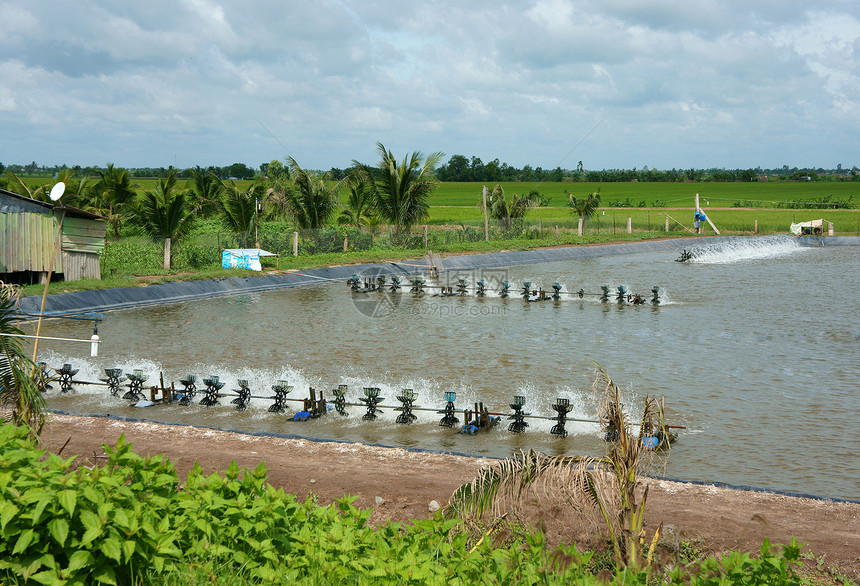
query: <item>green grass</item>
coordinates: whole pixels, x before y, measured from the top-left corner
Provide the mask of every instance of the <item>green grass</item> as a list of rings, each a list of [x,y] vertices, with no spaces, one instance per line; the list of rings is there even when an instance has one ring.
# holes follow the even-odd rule
[[[600,189],[601,205],[608,206],[610,201],[626,201],[628,197],[634,207],[643,201],[650,207],[658,200],[666,203],[668,207],[692,208],[695,194],[699,192],[702,206],[719,207],[731,207],[735,202],[745,200],[776,203],[782,201],[793,201],[830,196],[835,200],[846,200],[852,196],[856,206],[860,204],[860,182],[781,182],[725,183],[706,182],[694,183],[664,183],[628,182],[598,183],[544,182],[501,182],[506,194],[516,193],[523,195],[534,189],[550,199],[550,206],[565,206],[568,200],[567,191],[576,196],[588,195]],[[457,183],[447,182],[440,185],[431,198],[431,206],[455,205],[479,208],[480,203],[483,184],[491,190],[496,183]]]
[[[759,233],[787,233],[791,223],[821,218],[834,223],[835,232],[842,235],[860,235],[860,210],[781,210],[761,208],[753,209],[726,208],[716,209],[706,207],[703,209],[721,232],[739,234],[753,234],[757,219]],[[616,234],[626,231],[627,218],[631,218],[634,230],[665,231],[666,215],[670,216],[670,230],[684,231],[678,223],[692,229],[693,211],[690,207],[685,209],[659,208],[603,208],[587,222],[586,229],[601,234]],[[429,224],[434,225],[474,226],[483,228],[483,214],[481,209],[474,207],[431,207]],[[530,210],[525,219],[528,225],[539,225],[545,228],[576,229],[579,219],[565,207],[547,207]],[[713,233],[708,225],[706,233]]]

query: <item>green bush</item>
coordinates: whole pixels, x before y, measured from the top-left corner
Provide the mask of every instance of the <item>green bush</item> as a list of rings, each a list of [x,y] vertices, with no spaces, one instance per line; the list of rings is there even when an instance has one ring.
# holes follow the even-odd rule
[[[356,509],[349,496],[329,506],[319,506],[310,500],[300,503],[294,497],[268,485],[263,464],[253,471],[241,470],[233,463],[223,474],[205,475],[195,466],[183,487],[171,463],[162,456],[144,458],[135,454],[122,436],[113,447],[105,447],[108,462],[103,466],[75,466],[74,458],[64,459],[55,454],[44,455],[26,429],[0,424],[0,583],[78,584],[178,584],[202,582],[221,584],[296,583],[333,584],[461,584],[490,583],[601,584],[588,570],[593,554],[578,552],[575,546],[550,552],[540,533],[508,539],[504,545],[492,545],[492,539],[480,539],[474,547],[468,534],[456,531],[458,521],[436,518],[407,525],[392,522],[376,529],[366,525],[371,511]],[[794,542],[775,555],[765,541],[760,559],[737,553],[705,560],[692,571],[677,569],[663,578],[676,584],[792,584],[800,547]],[[646,585],[648,573],[620,571],[610,576],[617,583]]]
[[[105,247],[100,255],[101,271],[102,275],[109,276],[113,274],[124,275],[151,274],[157,273],[162,268],[163,260],[163,245],[160,245],[145,237],[127,237],[116,241],[111,240],[105,241]]]

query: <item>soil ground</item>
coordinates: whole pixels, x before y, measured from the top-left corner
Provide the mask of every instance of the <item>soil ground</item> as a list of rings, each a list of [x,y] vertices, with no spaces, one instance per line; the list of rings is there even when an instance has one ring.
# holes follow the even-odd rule
[[[373,509],[371,522],[404,521],[432,517],[431,502],[444,506],[457,487],[472,481],[483,467],[493,465],[493,460],[354,444],[265,437],[200,428],[53,414],[42,435],[43,448],[67,456],[78,455],[82,461],[105,463],[102,444],[114,444],[122,433],[140,455],[166,454],[183,480],[196,461],[208,473],[224,471],[232,461],[251,470],[262,462],[268,467],[268,482],[302,498],[313,496],[323,505],[345,495],[357,496],[356,506]],[[806,566],[829,582],[840,576],[860,581],[860,503],[830,501],[650,479],[645,524],[649,534],[660,524],[671,525],[681,541],[705,554],[734,549],[758,553],[765,536],[773,543],[788,543],[793,536],[806,545],[803,551]],[[550,543],[581,541],[585,535],[581,521],[563,507],[546,504],[541,508],[531,507],[519,520],[529,525],[542,527]]]

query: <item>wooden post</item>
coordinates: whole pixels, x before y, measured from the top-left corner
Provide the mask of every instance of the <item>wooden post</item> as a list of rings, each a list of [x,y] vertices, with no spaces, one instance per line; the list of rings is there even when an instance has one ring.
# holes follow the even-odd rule
[[[557,224],[555,227],[555,234],[557,240],[559,237],[559,228]]]
[[[482,191],[483,211],[485,227],[485,241],[489,242],[488,214],[487,205],[487,197],[488,191],[486,186],[483,186]],[[426,249],[426,243],[425,246]]]
[[[578,236],[581,237],[583,236],[583,229],[584,221],[583,217],[580,216],[579,220],[578,221]]]
[[[59,250],[62,259],[62,229],[66,210],[64,206],[60,206],[61,211],[57,235],[51,255],[50,265],[45,280],[45,286],[42,297],[40,311],[38,320],[33,348],[33,357],[32,361],[35,366],[39,344],[39,339],[49,288],[58,250]]]
[[[758,234],[758,220],[755,220],[754,225],[754,234]]]
[[[834,236],[834,227],[832,222],[828,222],[828,235],[830,236]]]
[[[669,218],[667,214],[665,221],[665,232],[667,232],[668,233],[670,229],[669,222]]]
[[[697,192],[695,195],[695,204],[696,210],[702,214],[704,214],[708,223],[712,228],[717,235],[720,235],[720,231],[719,231],[711,220],[709,215],[704,213],[700,207],[699,199],[699,195]]]
[[[348,250],[348,236],[346,236],[344,237],[343,248],[343,252],[347,252]]]
[[[424,224],[423,231],[423,248],[427,249],[428,243],[428,226]]]
[[[627,222],[627,232],[628,234],[632,234],[632,217],[628,217]]]
[[[299,234],[296,230],[293,235],[293,256],[296,257],[298,256],[298,238]]]
[[[164,245],[164,249],[163,268],[169,270],[170,268],[171,246],[171,238],[165,238]]]

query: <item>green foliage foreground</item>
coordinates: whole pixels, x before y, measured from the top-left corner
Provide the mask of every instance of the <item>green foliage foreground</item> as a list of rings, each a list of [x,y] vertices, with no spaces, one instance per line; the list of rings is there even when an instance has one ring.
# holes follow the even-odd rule
[[[406,526],[392,522],[377,528],[367,526],[370,511],[355,508],[347,497],[327,507],[297,498],[267,484],[265,467],[240,471],[235,464],[222,474],[204,475],[197,466],[182,485],[171,463],[162,456],[144,458],[135,454],[122,436],[114,447],[106,447],[107,464],[88,467],[40,450],[24,428],[0,425],[0,583],[79,584],[247,584],[251,583],[352,584],[599,583],[588,571],[591,554],[577,552],[575,546],[550,552],[539,533],[498,546],[483,538],[473,548],[467,535],[453,531],[458,523],[437,517]],[[792,562],[799,555],[795,543],[773,556],[765,547],[759,560],[744,554],[731,554],[720,560],[708,559],[690,576],[677,570],[664,576],[672,582],[701,584],[744,583],[793,584]],[[648,574],[622,571],[604,577],[619,584],[647,584]]]

